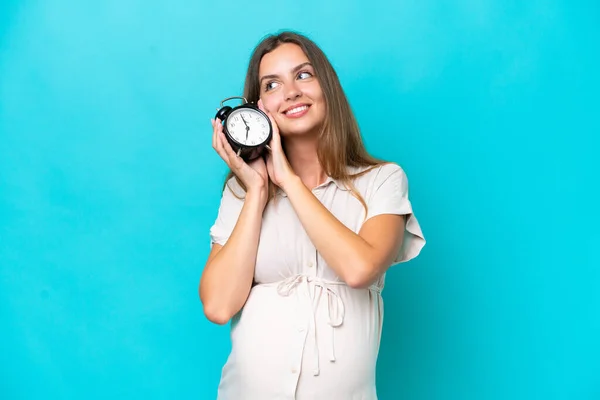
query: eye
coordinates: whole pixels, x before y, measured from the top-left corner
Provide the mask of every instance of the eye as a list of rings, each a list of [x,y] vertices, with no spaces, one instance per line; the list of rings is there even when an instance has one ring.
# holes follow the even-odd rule
[[[265,91],[268,91],[273,89],[277,86],[274,86],[278,83],[272,81],[271,82],[267,82],[265,86]]]
[[[298,77],[301,79],[305,79],[309,78],[313,76],[310,72],[306,71],[305,71],[298,73]]]

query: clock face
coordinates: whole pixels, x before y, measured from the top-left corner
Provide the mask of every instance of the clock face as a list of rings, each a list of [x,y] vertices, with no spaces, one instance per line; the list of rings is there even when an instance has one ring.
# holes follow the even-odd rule
[[[257,146],[262,144],[268,139],[270,131],[268,119],[260,112],[247,108],[242,108],[233,111],[227,118],[227,130],[232,138],[237,142],[246,146]]]

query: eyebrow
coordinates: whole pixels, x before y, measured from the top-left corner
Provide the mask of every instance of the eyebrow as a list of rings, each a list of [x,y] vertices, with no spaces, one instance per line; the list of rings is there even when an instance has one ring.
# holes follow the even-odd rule
[[[313,65],[309,62],[304,62],[293,68],[292,71],[294,73],[306,66],[311,66]],[[261,84],[263,80],[268,79],[276,78],[279,76],[275,74],[270,74],[272,75],[265,75],[260,78],[259,83],[260,84]]]

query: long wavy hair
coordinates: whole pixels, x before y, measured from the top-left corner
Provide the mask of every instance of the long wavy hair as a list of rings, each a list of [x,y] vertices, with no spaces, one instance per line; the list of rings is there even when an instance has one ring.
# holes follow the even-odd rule
[[[312,65],[324,96],[326,111],[325,119],[320,132],[317,151],[319,162],[327,175],[347,186],[355,197],[367,208],[366,204],[353,185],[352,180],[367,172],[372,168],[387,162],[375,158],[368,153],[363,142],[359,127],[335,70],[322,50],[312,40],[301,34],[290,31],[285,31],[265,37],[256,47],[251,56],[245,80],[244,91],[244,96],[248,102],[257,103],[260,96],[259,67],[263,56],[285,43],[297,44],[303,51]],[[269,180],[269,201],[275,197],[278,189],[274,183]],[[239,178],[229,171],[224,185],[233,177],[245,191],[245,187]],[[350,174],[348,167],[368,167],[357,174]],[[285,145],[285,138],[282,136],[282,144]]]

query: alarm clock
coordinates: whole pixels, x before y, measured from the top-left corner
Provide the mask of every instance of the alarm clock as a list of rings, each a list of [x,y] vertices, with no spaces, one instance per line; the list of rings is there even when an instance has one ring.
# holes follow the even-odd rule
[[[257,105],[250,103],[243,97],[235,97],[225,98],[217,109],[216,118],[219,118],[223,125],[223,131],[226,138],[232,148],[244,161],[249,162],[256,159],[264,154],[272,137],[272,125],[269,118]],[[235,107],[226,106],[222,105],[227,101],[232,99],[240,99],[244,101],[242,104]]]

